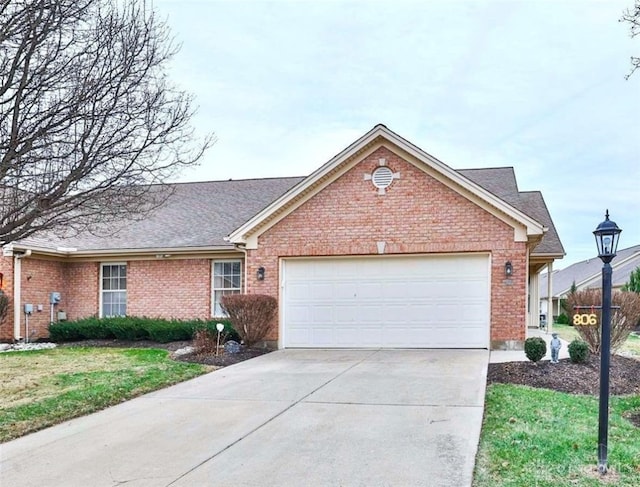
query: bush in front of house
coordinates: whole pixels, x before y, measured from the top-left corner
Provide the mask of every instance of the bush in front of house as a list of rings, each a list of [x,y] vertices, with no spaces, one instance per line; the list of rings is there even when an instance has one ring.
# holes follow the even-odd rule
[[[171,320],[156,318],[127,316],[103,318],[91,317],[73,321],[52,323],[49,327],[50,339],[55,342],[74,341],[88,339],[118,339],[130,341],[143,340],[147,339],[162,343],[173,341],[191,340],[197,330],[207,329],[216,332],[216,323],[223,323],[225,328],[221,335],[221,343],[228,339],[240,339],[228,319],[197,320]]]
[[[568,346],[568,350],[571,362],[574,363],[585,363],[589,356],[589,347],[587,343],[583,341],[578,339],[574,339]]]
[[[535,363],[541,360],[545,355],[547,351],[547,346],[545,340],[539,337],[530,337],[525,340],[524,346],[525,354],[527,358]]]
[[[0,289],[0,324],[3,324],[5,320],[9,310],[10,304],[11,302],[9,297]]]
[[[55,342],[74,341],[85,339],[96,339],[115,338],[115,337],[105,322],[95,317],[91,317],[80,320],[54,323],[49,326],[50,339]]]
[[[569,325],[570,324],[570,320],[567,314],[563,313],[561,313],[555,320],[555,324]]]
[[[610,347],[612,352],[618,350],[626,341],[640,319],[640,293],[619,291],[612,294],[612,304],[610,330]],[[600,355],[601,342],[601,313],[599,309],[602,303],[602,290],[589,288],[574,293],[567,298],[570,306],[577,313],[596,314],[595,324],[574,326],[580,337],[588,344],[590,353]]]
[[[277,310],[277,301],[273,296],[254,294],[234,294],[222,296],[222,306],[229,318],[233,327],[238,333],[246,346],[251,346],[263,340],[269,331]]]

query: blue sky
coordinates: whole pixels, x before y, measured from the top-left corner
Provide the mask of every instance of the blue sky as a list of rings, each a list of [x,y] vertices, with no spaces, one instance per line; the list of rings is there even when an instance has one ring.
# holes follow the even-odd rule
[[[630,55],[640,53],[640,39],[631,40],[627,25],[617,22],[625,8],[631,7],[634,0],[474,1],[332,1],[154,0],[155,9],[166,19],[182,49],[172,63],[171,78],[178,86],[194,94],[199,111],[194,121],[200,134],[215,132],[218,139],[197,168],[184,172],[179,181],[195,181],[307,175],[375,125],[380,122],[455,169],[483,167],[514,166],[520,189],[542,191],[568,255],[556,268],[597,255],[592,232],[603,219],[606,207],[623,231],[619,248],[640,244],[640,71],[626,81]]]

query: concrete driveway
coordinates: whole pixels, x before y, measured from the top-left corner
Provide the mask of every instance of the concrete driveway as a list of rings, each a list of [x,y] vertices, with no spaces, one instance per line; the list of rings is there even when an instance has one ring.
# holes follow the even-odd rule
[[[0,446],[2,485],[21,486],[203,486],[446,486],[459,487],[471,484],[476,449],[481,427],[489,351],[474,350],[282,350],[247,361],[28,436]]]

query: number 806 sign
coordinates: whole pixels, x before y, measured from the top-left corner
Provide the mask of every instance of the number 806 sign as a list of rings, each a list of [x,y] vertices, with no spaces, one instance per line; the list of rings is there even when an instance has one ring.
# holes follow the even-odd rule
[[[580,314],[573,314],[573,325],[578,326],[597,325],[597,315],[594,313],[584,313]]]

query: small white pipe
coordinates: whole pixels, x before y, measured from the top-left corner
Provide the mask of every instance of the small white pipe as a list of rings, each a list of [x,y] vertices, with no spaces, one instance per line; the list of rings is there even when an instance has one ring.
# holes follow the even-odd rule
[[[20,333],[21,329],[21,317],[22,313],[21,304],[21,258],[28,257],[31,255],[31,250],[29,249],[22,254],[14,254],[14,273],[13,271],[14,285],[13,299],[14,301],[14,340],[18,341],[21,337]]]
[[[243,282],[241,286],[244,294],[247,294],[248,271],[247,267],[247,252],[246,247],[242,244],[235,244],[235,248],[240,251],[244,253],[244,261],[242,262],[243,274]]]

